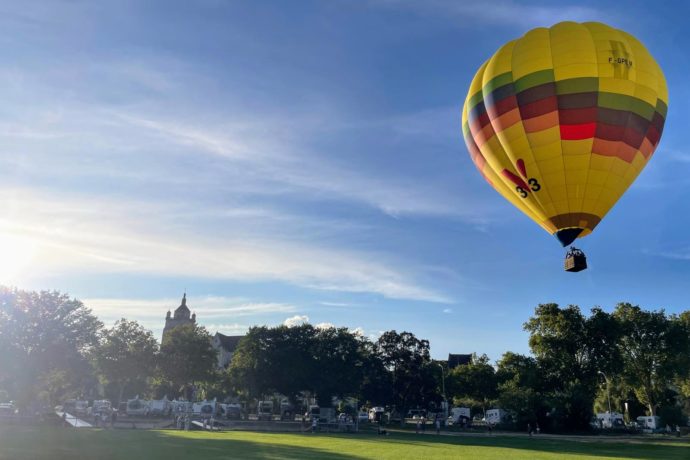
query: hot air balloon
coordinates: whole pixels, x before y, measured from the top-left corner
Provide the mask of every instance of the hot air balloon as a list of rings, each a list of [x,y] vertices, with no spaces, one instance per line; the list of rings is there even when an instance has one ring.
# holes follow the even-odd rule
[[[668,92],[664,76],[659,66],[643,45],[631,35],[601,23],[562,22],[549,28],[536,28],[503,46],[479,68],[471,83],[462,113],[462,131],[472,160],[487,182],[505,198],[566,246],[591,233],[635,179],[650,159],[660,140],[667,112]],[[566,271],[578,271],[587,267],[583,252],[575,250],[580,262],[566,259]]]

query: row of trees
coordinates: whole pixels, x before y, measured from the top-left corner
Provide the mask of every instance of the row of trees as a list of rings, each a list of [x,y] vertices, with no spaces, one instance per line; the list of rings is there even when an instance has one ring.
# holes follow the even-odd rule
[[[177,396],[190,384],[216,381],[216,353],[211,345],[210,336],[204,328],[195,326],[177,328],[161,347],[151,332],[135,321],[121,319],[110,328],[105,328],[90,310],[79,301],[58,292],[32,292],[0,287],[0,399],[12,399],[22,408],[38,404],[55,405],[71,397],[96,397],[102,392],[115,402],[136,394]]]
[[[501,407],[515,414],[518,426],[537,421],[545,430],[585,430],[594,411],[604,411],[608,406],[605,382],[609,386],[612,409],[622,411],[626,402],[631,416],[660,413],[669,423],[679,423],[690,399],[690,311],[679,315],[667,315],[662,311],[647,311],[629,304],[619,304],[611,314],[595,307],[587,316],[576,306],[540,305],[524,327],[529,334],[530,356],[507,352],[493,366],[485,355],[474,355],[471,363],[449,370],[445,361],[431,360],[429,342],[406,332],[387,331],[374,342],[345,328],[316,328],[310,325],[251,328],[239,344],[228,370],[216,370],[216,356],[209,333],[202,327],[189,325],[174,329],[161,346],[150,332],[136,322],[123,319],[108,329],[82,303],[57,292],[28,292],[0,287],[0,399],[10,398],[22,405],[37,401],[55,405],[68,397],[85,396],[96,397],[99,391],[115,402],[137,394],[154,397],[192,396],[190,388],[197,389],[196,397],[236,397],[251,401],[277,392],[293,399],[305,390],[318,398],[320,405],[330,405],[332,396],[357,398],[363,403],[394,406],[403,416],[408,409],[441,407],[443,375],[448,399],[456,405],[469,406],[479,413],[490,407]]]
[[[475,357],[470,365],[453,369],[447,381],[449,389],[456,397],[456,403],[484,407],[488,404],[507,409],[516,414],[518,423],[525,426],[530,421],[555,430],[586,430],[593,413],[608,410],[610,396],[612,411],[624,412],[627,404],[630,417],[659,414],[670,424],[683,423],[690,406],[690,310],[678,315],[667,315],[662,311],[647,311],[628,303],[620,303],[611,314],[595,307],[586,317],[577,306],[560,307],[555,304],[544,304],[537,307],[534,315],[523,327],[530,333],[529,344],[533,357],[507,352],[493,367],[485,356]]]

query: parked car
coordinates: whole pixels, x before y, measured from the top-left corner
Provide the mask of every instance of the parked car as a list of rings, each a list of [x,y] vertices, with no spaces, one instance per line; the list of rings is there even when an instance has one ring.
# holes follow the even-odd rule
[[[358,420],[360,423],[369,421],[369,416],[367,412],[359,412],[357,418],[358,416]]]
[[[427,416],[427,411],[423,409],[412,409],[408,411],[406,418],[416,419],[420,419]]]

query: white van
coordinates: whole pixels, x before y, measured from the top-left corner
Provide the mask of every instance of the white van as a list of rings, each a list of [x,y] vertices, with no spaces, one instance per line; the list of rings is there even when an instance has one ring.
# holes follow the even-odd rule
[[[639,427],[644,431],[648,432],[658,430],[662,428],[660,418],[659,416],[639,416],[636,420]]]

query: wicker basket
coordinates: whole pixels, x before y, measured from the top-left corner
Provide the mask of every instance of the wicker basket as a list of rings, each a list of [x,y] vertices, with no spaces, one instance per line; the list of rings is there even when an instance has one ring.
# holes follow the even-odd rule
[[[586,269],[587,267],[586,258],[583,253],[582,255],[571,255],[566,257],[564,265],[565,271],[574,272],[578,272]]]

